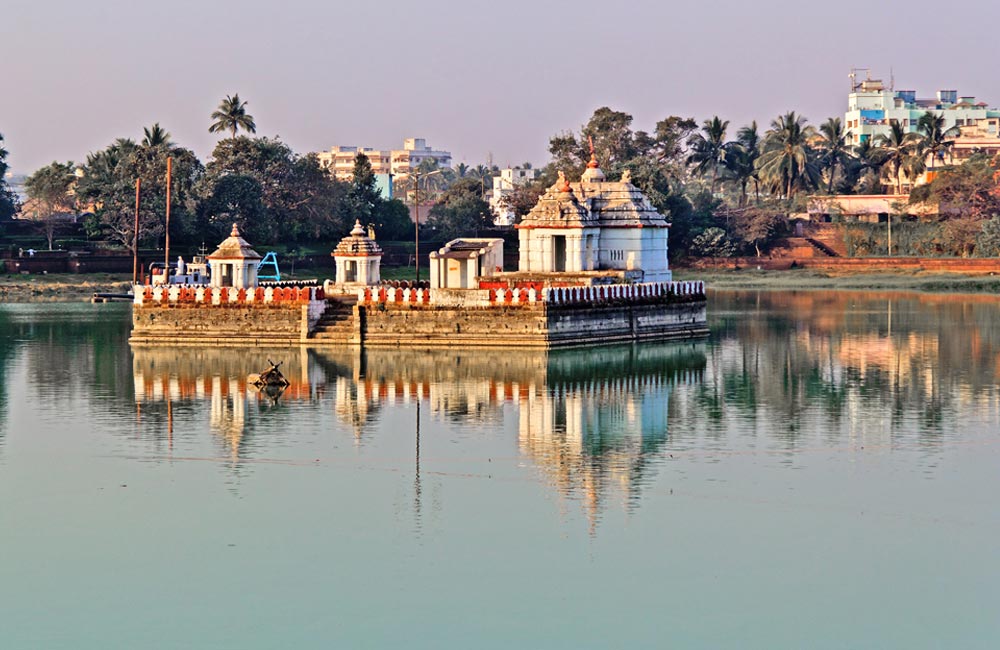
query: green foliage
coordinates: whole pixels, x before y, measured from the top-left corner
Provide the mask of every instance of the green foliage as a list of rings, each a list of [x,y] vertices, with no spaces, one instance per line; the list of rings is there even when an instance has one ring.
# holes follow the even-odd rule
[[[59,212],[67,212],[74,209],[75,200],[70,191],[76,180],[74,173],[75,165],[71,162],[62,163],[53,162],[48,165],[37,170],[25,181],[25,189],[28,196],[35,204],[35,212],[28,217],[39,219],[47,218]]]
[[[730,257],[736,254],[738,250],[737,244],[731,240],[725,230],[721,228],[713,226],[705,230],[694,238],[691,243],[691,253],[697,256],[708,257]]]
[[[850,133],[845,131],[840,118],[829,118],[819,127],[819,164],[827,175],[827,192],[832,193],[834,189],[838,168],[843,169],[847,166],[853,157],[850,152],[850,148],[847,144]]]
[[[94,214],[86,223],[88,234],[107,238],[125,247],[132,248],[134,232],[136,179],[141,179],[141,195],[138,235],[140,246],[154,244],[164,231],[166,204],[166,175],[167,159],[171,157],[173,167],[171,193],[171,235],[181,237],[191,234],[196,226],[197,199],[194,188],[205,170],[193,151],[170,144],[169,138],[148,138],[161,144],[136,144],[131,140],[119,139],[100,152],[89,155],[76,188],[77,202],[94,208]]]
[[[10,189],[6,183],[6,174],[8,169],[8,165],[6,159],[9,153],[3,146],[4,137],[0,133],[0,222],[8,220],[12,217],[19,207],[16,195]]]
[[[450,239],[462,236],[474,236],[478,230],[489,227],[492,223],[489,205],[482,198],[480,192],[480,183],[472,179],[460,179],[454,183],[443,193],[439,202],[431,210],[427,225],[435,229],[440,236],[446,239]]]
[[[723,168],[726,160],[727,144],[725,138],[729,122],[716,116],[709,120],[705,120],[700,133],[695,133],[690,136],[688,143],[691,150],[687,158],[688,164],[693,166],[696,172],[702,176],[711,174],[711,191],[714,195],[719,171]]]
[[[794,197],[797,191],[816,187],[820,175],[816,160],[816,156],[810,144],[815,137],[814,128],[806,124],[805,118],[790,111],[772,121],[770,129],[766,132],[762,148],[762,152],[758,160],[758,169],[762,180],[768,183],[773,192],[790,199]]]
[[[321,168],[315,156],[297,157],[286,144],[276,139],[239,136],[219,141],[197,190],[201,199],[200,224],[214,239],[223,236],[234,221],[249,240],[265,244],[347,234],[353,221],[352,210],[347,198],[347,185],[336,180]]]
[[[366,225],[374,226],[378,237],[390,239],[404,239],[412,236],[413,223],[410,219],[408,209],[400,200],[385,200],[377,189],[377,181],[368,157],[360,152],[356,156],[353,177],[347,196],[347,217],[352,221],[344,224],[345,234],[355,219]]]
[[[888,167],[892,172],[897,194],[901,194],[901,176],[904,172],[912,178],[920,172],[923,165],[923,150],[920,135],[913,133],[907,133],[900,123],[893,119],[890,123],[890,131],[886,134],[882,134],[876,139],[876,143],[881,149],[881,156]]]
[[[998,171],[986,156],[975,156],[959,166],[943,168],[931,183],[916,187],[910,195],[910,204],[923,203],[936,206],[942,214],[956,214],[980,220],[989,219],[1000,214],[1000,195],[996,178]]]
[[[785,234],[787,230],[787,216],[781,211],[773,208],[763,207],[754,207],[741,210],[735,214],[732,223],[731,235],[737,238],[753,249],[759,258],[762,253],[762,247],[766,247],[778,237]]]
[[[74,166],[71,162],[64,163],[54,162],[32,173],[25,183],[25,188],[31,201],[32,208],[26,216],[38,222],[45,233],[49,251],[53,249],[53,241],[59,216],[68,212],[75,212],[75,198],[71,193],[71,189],[75,183]]]
[[[218,109],[211,114],[211,119],[214,121],[209,128],[210,133],[229,131],[234,140],[239,129],[251,134],[256,133],[256,127],[253,117],[246,112],[248,102],[240,100],[238,93],[231,96],[226,96],[219,105]]]
[[[976,249],[977,255],[984,257],[993,257],[1000,256],[1000,216],[995,216],[983,221],[981,228],[981,234],[978,241]]]

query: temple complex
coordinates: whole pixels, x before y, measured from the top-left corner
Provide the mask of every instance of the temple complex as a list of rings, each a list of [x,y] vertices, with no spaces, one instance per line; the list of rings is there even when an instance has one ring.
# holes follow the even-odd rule
[[[429,254],[430,283],[383,282],[379,273],[383,249],[358,221],[332,252],[336,267],[335,278],[324,283],[292,281],[259,283],[257,268],[262,258],[240,235],[237,226],[207,259],[212,271],[207,284],[193,283],[191,275],[175,275],[168,284],[134,286],[132,344],[258,345],[282,344],[307,346],[549,348],[696,337],[707,334],[705,289],[703,282],[673,282],[667,259],[669,223],[630,180],[627,170],[619,181],[608,182],[591,149],[591,160],[577,183],[561,174],[519,226],[518,271],[505,271],[502,239],[460,238]]]

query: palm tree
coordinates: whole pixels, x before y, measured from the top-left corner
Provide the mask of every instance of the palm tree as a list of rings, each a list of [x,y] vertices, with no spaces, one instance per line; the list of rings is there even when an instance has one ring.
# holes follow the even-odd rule
[[[752,179],[754,183],[756,200],[759,204],[759,177],[756,167],[756,162],[759,157],[761,141],[756,121],[752,121],[751,125],[742,127],[737,134],[737,140],[726,144],[725,163],[726,169],[740,186],[741,191],[740,206],[746,205],[747,194],[746,187]]]
[[[880,180],[883,168],[887,161],[884,151],[876,145],[872,138],[866,137],[861,143],[854,148],[854,154],[861,168],[860,175],[867,177],[861,182],[868,187],[861,187],[863,193],[873,193],[872,190],[881,193],[882,187]]]
[[[226,96],[216,111],[211,114],[211,119],[216,121],[208,128],[211,133],[226,131],[230,131],[234,140],[239,129],[252,134],[256,133],[256,127],[253,117],[246,112],[247,101],[240,101],[238,93],[231,96]]]
[[[170,139],[171,134],[161,127],[159,123],[156,123],[150,127],[144,127],[144,138],[142,142],[142,146],[147,148],[160,147],[170,147],[172,144]]]
[[[934,169],[936,160],[939,158],[943,159],[945,151],[949,149],[954,145],[954,141],[947,138],[944,127],[945,119],[943,115],[938,115],[930,111],[926,111],[918,120],[918,130],[924,134],[927,152],[931,154],[931,169]]]
[[[703,122],[702,132],[692,134],[688,141],[691,151],[687,159],[688,165],[694,165],[697,173],[704,176],[711,170],[711,192],[714,196],[719,169],[725,164],[726,146],[725,136],[729,124],[728,120],[724,121],[716,116]]]
[[[840,118],[829,118],[819,128],[820,135],[819,144],[821,155],[821,162],[829,174],[827,191],[832,194],[838,165],[842,168],[850,157],[850,149],[847,143],[851,132],[845,132]]]
[[[470,169],[468,165],[463,162],[456,165],[453,169],[454,174],[459,178],[463,178],[469,173]]]
[[[485,190],[488,182],[492,187],[492,179],[494,175],[493,171],[490,167],[480,164],[470,170],[468,176],[472,178],[480,180],[481,188],[481,195],[485,196]]]
[[[918,150],[919,135],[914,133],[907,133],[898,120],[891,120],[889,133],[878,135],[876,144],[882,149],[885,161],[892,169],[896,184],[896,195],[901,194],[901,173],[905,167],[912,165],[911,159]]]
[[[815,162],[815,155],[808,143],[815,137],[815,131],[812,126],[807,126],[805,117],[797,116],[793,110],[773,120],[770,128],[765,134],[761,154],[758,160],[758,170],[762,177],[775,187],[787,198],[793,198],[795,190],[802,185],[815,185],[819,175]]]

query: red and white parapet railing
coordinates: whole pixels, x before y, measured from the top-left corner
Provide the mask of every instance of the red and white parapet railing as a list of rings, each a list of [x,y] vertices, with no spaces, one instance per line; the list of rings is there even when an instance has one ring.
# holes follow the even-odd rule
[[[705,294],[705,285],[703,281],[689,281],[566,287],[469,289],[463,303],[467,307],[531,306],[544,304],[559,305],[644,302],[677,299],[694,299]],[[363,305],[426,306],[437,302],[432,289],[409,289],[386,287],[367,287],[357,291],[358,302]],[[447,304],[454,305],[454,292],[449,292]]]
[[[259,287],[248,289],[225,287],[212,287],[197,285],[174,284],[165,286],[137,285],[133,287],[135,305],[155,304],[196,304],[204,306],[243,305],[305,304],[325,300],[324,288],[320,287]]]
[[[544,302],[555,305],[564,304],[596,304],[614,302],[640,302],[660,300],[668,300],[672,298],[694,298],[705,295],[705,285],[703,281],[686,281],[684,282],[662,282],[587,286],[577,287],[554,287],[543,290]]]
[[[358,301],[362,304],[414,304],[429,304],[431,300],[431,289],[419,289],[384,287],[366,287],[358,290]]]

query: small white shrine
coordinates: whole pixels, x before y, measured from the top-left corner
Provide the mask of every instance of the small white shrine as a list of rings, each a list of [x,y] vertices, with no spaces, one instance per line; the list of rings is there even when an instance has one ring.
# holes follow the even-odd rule
[[[250,247],[249,243],[241,237],[236,224],[234,224],[231,233],[207,259],[211,270],[210,275],[210,287],[230,287],[246,289],[253,288],[258,285],[257,270],[262,257]]]
[[[350,234],[341,240],[333,252],[336,267],[335,284],[345,286],[370,286],[377,285],[380,281],[380,264],[383,252],[372,236],[371,237],[357,220]]]
[[[503,271],[503,240],[498,238],[463,238],[450,241],[442,248],[430,254],[430,288],[459,288],[463,289],[478,288],[477,280],[488,278]]]
[[[630,173],[626,170],[619,182],[608,182],[598,164],[591,145],[591,159],[579,183],[570,183],[561,171],[557,183],[546,190],[536,205],[516,227],[519,233],[519,272],[543,273],[576,272],[606,270],[624,270],[640,282],[660,282],[672,280],[667,258],[669,222],[652,205],[643,193],[631,183]]]

